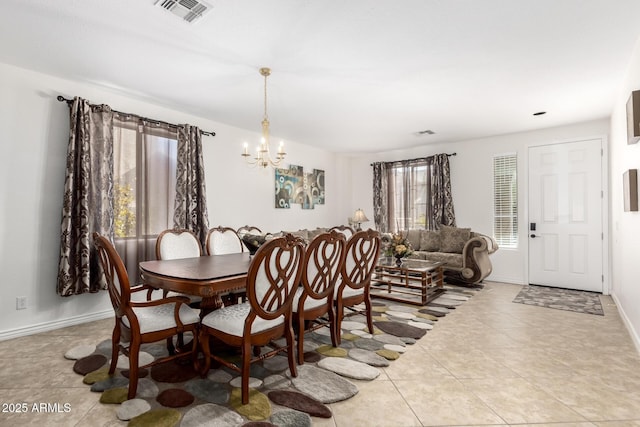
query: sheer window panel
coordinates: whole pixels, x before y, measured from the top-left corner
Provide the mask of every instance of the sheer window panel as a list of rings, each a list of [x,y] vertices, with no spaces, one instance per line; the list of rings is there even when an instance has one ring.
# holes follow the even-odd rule
[[[114,175],[115,245],[127,267],[132,283],[139,282],[138,262],[155,258],[155,244],[158,234],[164,230],[173,227],[173,217],[175,198],[175,186],[177,158],[177,136],[175,131],[163,126],[147,125],[134,118],[122,117],[114,121]]]
[[[428,192],[429,185],[428,168],[425,162],[420,164],[396,166],[391,169],[391,182],[394,190],[392,194],[393,196],[390,223],[390,227],[392,231],[397,232],[401,230],[406,230],[426,227]]]

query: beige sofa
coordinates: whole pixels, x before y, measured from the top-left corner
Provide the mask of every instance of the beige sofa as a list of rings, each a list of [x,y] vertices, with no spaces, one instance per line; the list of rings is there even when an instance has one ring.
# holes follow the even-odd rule
[[[464,228],[441,226],[441,230],[435,231],[420,229],[406,231],[402,233],[410,243],[414,252],[410,257],[414,258],[434,260],[443,262],[445,273],[449,281],[470,284],[478,283],[485,279],[492,271],[492,266],[489,256],[498,249],[498,245],[492,237]],[[248,235],[247,238],[259,238],[260,242],[256,242],[256,248],[267,239],[290,233],[308,242],[317,235],[330,229],[328,228],[317,228],[292,231],[284,231],[258,236]],[[382,249],[391,240],[391,234],[381,233]]]
[[[429,230],[409,230],[401,233],[410,242],[414,252],[409,256],[413,258],[443,261],[445,273],[449,281],[457,281],[468,284],[476,284],[485,279],[492,271],[492,265],[489,256],[498,249],[498,245],[492,237],[464,228],[441,226],[440,230],[435,231]],[[391,235],[383,234],[383,245],[390,239]]]

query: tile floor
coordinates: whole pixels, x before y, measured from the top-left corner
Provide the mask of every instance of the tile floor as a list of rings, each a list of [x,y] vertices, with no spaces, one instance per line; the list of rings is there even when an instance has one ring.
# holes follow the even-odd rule
[[[335,416],[329,420],[314,418],[313,425],[324,427],[384,426],[389,427],[416,426],[495,426],[614,427],[640,427],[640,359],[610,297],[601,296],[606,316],[582,314],[511,303],[521,286],[487,282],[485,288],[470,300],[439,321],[434,329],[384,371],[378,379],[370,382],[357,382],[361,392],[350,400],[329,405]],[[0,426],[119,426],[127,424],[116,419],[114,406],[99,404],[99,394],[89,392],[79,376],[71,371],[69,362],[61,357],[70,347],[79,343],[96,343],[109,336],[111,319],[21,338],[0,342]],[[26,402],[28,413],[17,414],[11,404]]]

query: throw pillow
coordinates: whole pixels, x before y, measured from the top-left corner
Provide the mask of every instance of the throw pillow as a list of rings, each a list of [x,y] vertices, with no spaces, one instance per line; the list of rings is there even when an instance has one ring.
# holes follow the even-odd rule
[[[429,230],[421,230],[420,239],[420,245],[419,250],[422,251],[436,252],[440,251],[441,241],[440,231]]]
[[[441,225],[440,229],[441,239],[441,244],[440,251],[447,253],[462,253],[465,243],[470,239],[471,229],[469,228],[461,228]]]
[[[421,230],[419,229],[412,229],[402,233],[400,234],[404,235],[410,244],[411,245],[411,249],[415,250],[419,250],[420,246],[420,236]]]

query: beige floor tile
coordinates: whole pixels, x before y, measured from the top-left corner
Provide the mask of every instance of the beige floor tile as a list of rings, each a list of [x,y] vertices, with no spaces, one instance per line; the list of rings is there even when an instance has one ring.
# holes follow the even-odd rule
[[[461,380],[465,387],[479,397],[484,403],[509,424],[563,422],[586,421],[581,415],[550,394],[532,384],[523,378],[507,378],[501,379]]]
[[[424,426],[470,425],[475,424],[505,424],[504,420],[500,417],[480,399],[457,380],[452,378],[429,378],[409,381],[403,380],[394,382],[401,394]]]
[[[625,421],[613,421],[595,422],[594,425],[598,427],[640,427],[640,420],[627,420]]]
[[[369,383],[357,382],[360,391],[357,395],[345,401],[329,405],[333,413],[336,426],[365,427],[403,427],[422,426],[392,382],[388,381],[374,381]]]
[[[389,366],[382,369],[385,374],[387,379],[394,380],[403,380],[419,378],[438,377],[451,377],[451,374],[439,363],[426,352],[422,347],[410,346],[406,352],[396,361],[391,362]],[[395,363],[401,361],[402,359],[402,363]]]
[[[473,348],[464,352],[448,350],[429,350],[428,353],[453,376],[457,378],[482,378],[505,377],[515,377],[519,376],[510,369],[489,356],[484,351]]]
[[[624,390],[617,390],[609,385],[609,378],[602,378],[595,376],[575,376],[566,381],[542,378],[532,380],[538,386],[590,421],[627,420],[640,419],[640,389]]]
[[[324,418],[312,417],[312,423],[313,427],[337,427],[337,426],[335,422],[335,418]]]
[[[575,372],[570,365],[560,358],[556,358],[543,347],[528,347],[515,349],[486,350],[487,354],[498,362],[502,364],[520,376],[527,378],[541,376],[547,376],[555,378],[573,376]]]
[[[597,425],[590,422],[579,422],[575,423],[571,422],[572,423],[547,423],[525,424],[518,424],[518,427],[594,427]]]

